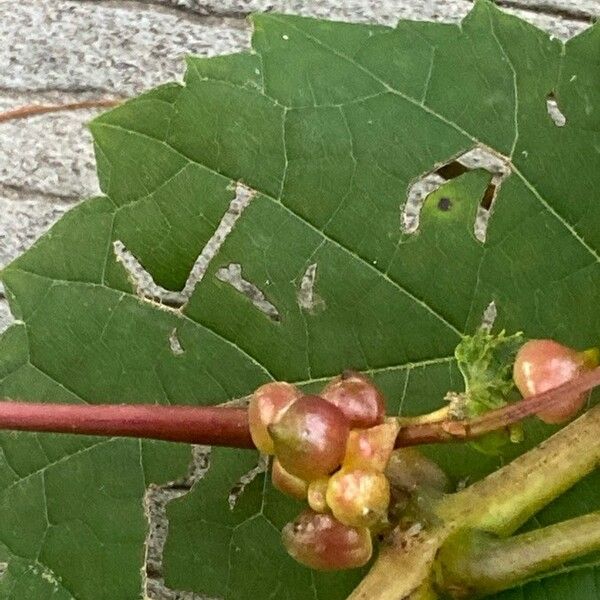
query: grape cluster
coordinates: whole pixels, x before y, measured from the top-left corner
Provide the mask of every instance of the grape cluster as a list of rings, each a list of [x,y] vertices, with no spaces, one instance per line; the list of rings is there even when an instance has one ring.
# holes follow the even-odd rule
[[[413,448],[394,449],[400,426],[397,419],[386,419],[383,395],[367,376],[348,370],[327,384],[319,395],[305,395],[293,385],[283,382],[271,382],[257,389],[251,399],[248,412],[251,436],[256,446],[263,453],[274,456],[272,464],[272,483],[280,491],[294,498],[307,502],[308,506],[295,520],[284,527],[282,534],[283,543],[289,554],[301,563],[315,569],[346,569],[362,566],[370,559],[373,549],[372,537],[386,529],[390,521],[398,523],[411,518],[412,512],[422,515],[428,501],[447,491],[448,481],[443,471]],[[551,340],[531,340],[520,347],[512,365],[514,383],[524,397],[559,386],[600,363],[600,352],[596,349],[578,352]],[[587,398],[584,394],[564,398],[562,402],[539,411],[537,417],[548,423],[560,423],[574,416],[581,408]]]
[[[278,490],[294,498],[307,501],[309,507],[282,530],[283,543],[290,555],[303,564],[316,569],[344,569],[362,566],[370,559],[372,552],[372,534],[387,522],[391,495],[389,482],[384,472],[392,453],[399,428],[396,420],[385,421],[385,405],[383,395],[369,378],[359,373],[348,371],[333,380],[317,395],[304,395],[292,385],[282,382],[269,383],[256,390],[249,405],[250,431],[255,444],[260,451],[274,456],[272,467],[272,483]]]

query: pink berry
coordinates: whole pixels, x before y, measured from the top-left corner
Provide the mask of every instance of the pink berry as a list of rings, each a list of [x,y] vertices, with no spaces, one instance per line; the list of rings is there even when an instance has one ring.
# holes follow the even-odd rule
[[[278,422],[268,427],[268,431],[273,440],[275,453],[283,468],[296,477],[309,481],[328,475],[340,466],[344,455],[349,429],[348,422],[343,413],[330,403],[318,396],[304,396],[293,403],[282,415]]]
[[[372,542],[370,533],[367,528],[355,528],[344,525],[338,521],[330,514],[321,514],[310,510],[306,510],[298,516],[295,521],[286,525],[282,532],[282,541],[289,554],[300,563],[310,568],[320,570],[336,570],[356,568],[365,565],[372,555]]]
[[[393,488],[410,494],[421,488],[433,492],[443,492],[449,489],[449,481],[443,470],[434,462],[426,457],[415,448],[401,448],[393,452],[387,466],[386,474]]]
[[[350,428],[368,428],[383,422],[385,414],[385,402],[382,394],[370,378],[363,374],[353,371],[345,371],[342,375],[334,379],[323,389],[321,396],[339,408],[346,416],[350,423]]]
[[[571,380],[597,363],[597,359],[593,351],[579,352],[550,339],[537,339],[528,341],[520,348],[515,360],[513,372],[513,378],[516,386],[524,397],[538,394],[557,387]],[[537,416],[546,423],[553,424],[561,423],[573,417],[585,404],[587,393],[576,395],[566,396],[561,403],[538,412]]]

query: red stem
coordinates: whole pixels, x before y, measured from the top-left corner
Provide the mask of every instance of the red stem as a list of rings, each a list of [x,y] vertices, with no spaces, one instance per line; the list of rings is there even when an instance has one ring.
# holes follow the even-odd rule
[[[144,405],[110,405],[52,404],[0,401],[0,429],[46,432],[148,438],[170,441],[247,448],[254,448],[249,429],[247,410],[239,408]]]
[[[254,448],[249,429],[247,410],[242,408],[143,405],[113,405],[49,404],[7,401],[0,401],[0,429],[45,432],[145,438],[188,443],[245,448]],[[565,396],[584,393],[600,384],[600,366],[555,389],[528,398],[471,420],[449,420],[430,423],[406,425],[401,428],[396,441],[396,447],[442,442],[463,441],[506,427],[536,413],[541,409],[560,403]]]
[[[480,417],[469,420],[451,420],[411,425],[400,430],[396,442],[396,447],[410,446],[431,443],[462,441],[479,437],[487,433],[505,428],[539,412],[543,408],[549,408],[561,403],[565,396],[571,397],[585,393],[600,384],[600,366],[558,387],[484,414]]]

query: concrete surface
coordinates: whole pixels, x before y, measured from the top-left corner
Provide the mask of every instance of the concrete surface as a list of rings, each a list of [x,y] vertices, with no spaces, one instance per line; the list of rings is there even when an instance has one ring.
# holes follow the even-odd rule
[[[157,84],[182,76],[185,54],[215,55],[247,48],[250,31],[244,16],[253,11],[273,10],[353,21],[393,24],[400,18],[457,21],[471,8],[469,0],[203,0],[21,0],[0,0],[0,111],[28,104],[128,97]],[[0,124],[0,268],[30,246],[57,218],[82,198],[98,192],[90,139],[84,125],[97,111],[84,110],[49,114]],[[600,16],[600,0],[501,0],[497,3],[564,39],[584,29],[593,17]],[[147,494],[152,523],[148,569],[148,597],[157,600],[191,600],[192,595],[165,589],[161,582],[160,552],[166,527],[163,503],[179,491],[154,489]],[[0,287],[0,332],[8,326],[11,318]]]

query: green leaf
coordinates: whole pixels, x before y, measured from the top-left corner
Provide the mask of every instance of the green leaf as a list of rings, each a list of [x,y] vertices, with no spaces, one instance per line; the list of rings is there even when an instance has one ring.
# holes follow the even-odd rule
[[[600,327],[597,299],[600,282],[600,205],[593,197],[600,184],[599,25],[565,44],[480,0],[461,25],[402,22],[395,28],[337,23],[270,14],[254,16],[253,52],[209,59],[190,58],[184,85],[164,85],[96,119],[92,125],[103,197],[91,199],[70,212],[28,252],[0,274],[18,322],[0,339],[0,396],[51,401],[211,404],[242,396],[269,379],[285,379],[313,388],[348,367],[371,372],[389,397],[388,411],[414,414],[440,406],[447,391],[461,389],[453,353],[462,333],[473,333],[491,299],[499,309],[495,326],[584,348],[599,343]],[[4,458],[0,463],[0,559],[9,565],[0,582],[1,598],[140,598],[146,528],[142,502],[147,484],[169,481],[184,473],[189,454],[187,446],[135,441],[3,433],[0,438]],[[224,449],[214,453],[210,474],[171,506],[165,577],[170,586],[242,600],[262,597],[340,599],[360,574],[316,575],[292,564],[278,544],[276,530],[295,511],[256,476],[231,511],[226,500],[236,479],[251,467],[253,455]],[[425,200],[416,234],[401,232],[401,210],[413,181],[479,145],[502,157],[511,171],[498,189],[484,244],[473,234],[476,215],[492,176],[485,170],[471,170],[445,184]],[[255,195],[181,311],[169,309],[139,294],[112,248],[120,240],[161,287],[179,291],[235,194],[238,181]],[[553,598],[592,599],[600,570],[592,564],[526,589]],[[463,445],[429,450],[456,480],[479,477],[495,468],[501,459],[483,456]],[[544,522],[599,508],[594,476],[538,516]],[[239,262],[244,279],[258,287],[280,316],[275,321],[217,275],[218,269]],[[552,93],[568,122],[558,128],[547,114],[546,99]],[[304,275],[315,275],[311,302],[297,298]],[[534,425],[526,438],[529,446],[550,433],[550,428]],[[174,330],[184,352],[173,353],[168,342]]]
[[[360,580],[365,570],[344,573],[324,574],[307,569],[282,552],[280,531],[286,522],[293,520],[303,508],[301,503],[287,498],[274,489],[262,472],[246,485],[233,508],[230,504],[228,497],[238,480],[255,466],[258,458],[256,453],[218,448],[212,451],[213,468],[197,485],[193,492],[169,505],[168,512],[170,535],[166,552],[167,585],[172,584],[177,588],[201,590],[212,597],[227,598],[281,598],[302,600],[311,597],[344,600]],[[196,544],[199,539],[204,540],[203,545]],[[224,571],[224,561],[228,566]]]

